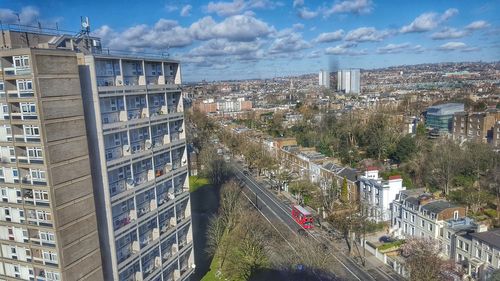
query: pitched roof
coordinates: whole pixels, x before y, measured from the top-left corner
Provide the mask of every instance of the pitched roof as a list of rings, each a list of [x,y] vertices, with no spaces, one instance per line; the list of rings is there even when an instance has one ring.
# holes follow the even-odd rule
[[[475,233],[471,233],[470,236],[487,244],[498,249],[500,249],[500,228],[497,228],[492,230],[484,232]]]
[[[422,209],[424,209],[430,212],[437,214],[449,208],[460,207],[457,205],[444,200],[438,200],[436,201],[430,202],[423,206],[422,205]]]

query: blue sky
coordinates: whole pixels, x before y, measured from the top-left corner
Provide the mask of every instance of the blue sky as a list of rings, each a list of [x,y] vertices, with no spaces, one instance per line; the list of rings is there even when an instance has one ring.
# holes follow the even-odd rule
[[[434,0],[405,1],[349,0],[322,1],[304,0],[273,1],[269,0],[155,1],[73,1],[60,1],[48,0],[28,1],[0,0],[0,19],[4,24],[17,22],[16,12],[20,17],[21,23],[31,25],[41,22],[42,26],[53,27],[57,21],[59,29],[78,30],[80,16],[89,16],[93,34],[101,37],[105,46],[111,49],[156,52],[168,51],[174,57],[182,60],[184,81],[260,78],[316,72],[320,69],[327,69],[333,65],[340,67],[373,68],[395,65],[455,61],[494,61],[500,59],[500,1]]]

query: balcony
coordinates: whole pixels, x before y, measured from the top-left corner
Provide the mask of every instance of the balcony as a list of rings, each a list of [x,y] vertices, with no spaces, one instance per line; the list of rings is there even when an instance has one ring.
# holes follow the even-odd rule
[[[160,177],[168,173],[173,169],[171,164],[169,163],[165,163],[167,164],[159,164],[155,170],[155,175],[156,177]]]
[[[136,210],[130,210],[127,212],[125,212],[113,218],[114,230],[117,230],[133,222],[137,219],[137,215]]]
[[[138,242],[136,241],[131,241],[133,242],[129,244],[118,250],[117,251],[117,255],[118,263],[120,263],[124,261],[134,254],[140,251]]]
[[[159,238],[160,233],[158,228],[154,228],[148,232],[146,233],[148,234],[142,235],[140,237],[140,242],[141,248],[143,248]]]
[[[103,124],[109,124],[119,122],[124,122],[128,120],[127,113],[126,111],[122,110],[123,111],[118,111],[106,113],[102,113],[101,115]]]
[[[157,207],[156,199],[153,199],[149,201],[145,201],[142,203],[138,204],[138,216],[140,217],[145,214],[156,209]]]
[[[117,147],[106,149],[105,156],[106,154],[106,160],[108,161],[113,160],[119,158],[123,156],[125,151],[124,147],[119,146]]]
[[[170,143],[170,138],[168,134],[164,134],[166,135],[162,135],[154,137],[152,142],[154,147],[157,147],[165,145]]]
[[[128,180],[123,179],[116,182],[112,183],[109,184],[110,192],[111,196],[114,196],[118,194],[127,190],[128,189],[133,188],[133,181],[132,179]]]
[[[8,98],[30,98],[34,97],[34,94],[33,90],[11,90],[7,91]]]
[[[4,74],[7,75],[30,75],[32,71],[30,67],[6,67],[8,68],[4,68]]]
[[[157,197],[157,206],[161,206],[174,198],[171,197],[173,197],[172,194],[164,193],[162,194],[158,194]]]
[[[168,108],[165,106],[152,106],[154,107],[150,107],[150,116],[153,117],[157,116],[164,115],[168,114]]]
[[[127,111],[127,120],[135,120],[149,117],[149,113],[147,108],[146,107],[138,109],[130,110]]]
[[[140,172],[136,174],[134,174],[134,182],[136,186],[147,182],[150,181],[154,180],[155,175],[153,170],[152,169],[144,172]]]

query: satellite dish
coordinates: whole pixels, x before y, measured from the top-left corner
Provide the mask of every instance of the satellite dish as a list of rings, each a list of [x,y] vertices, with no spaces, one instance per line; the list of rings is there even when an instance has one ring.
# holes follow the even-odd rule
[[[130,146],[126,144],[126,145],[123,146],[123,149],[128,152],[130,150]]]
[[[145,143],[145,145],[146,149],[150,149],[152,145],[152,144],[148,139]]]

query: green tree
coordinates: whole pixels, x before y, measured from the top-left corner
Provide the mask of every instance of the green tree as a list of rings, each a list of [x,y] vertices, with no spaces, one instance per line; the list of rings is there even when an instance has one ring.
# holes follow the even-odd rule
[[[341,200],[343,203],[347,203],[349,200],[349,192],[347,182],[347,180],[344,176],[341,191]]]
[[[313,185],[313,184],[306,180],[298,180],[300,181],[293,182],[289,187],[289,191],[296,196],[299,202],[299,204],[305,204],[306,198],[310,198],[312,194],[316,191],[317,187]]]
[[[416,143],[414,138],[410,135],[406,135],[400,139],[397,144],[395,149],[391,154],[391,158],[399,163],[402,163],[407,161],[411,158],[412,158],[417,149]]]

